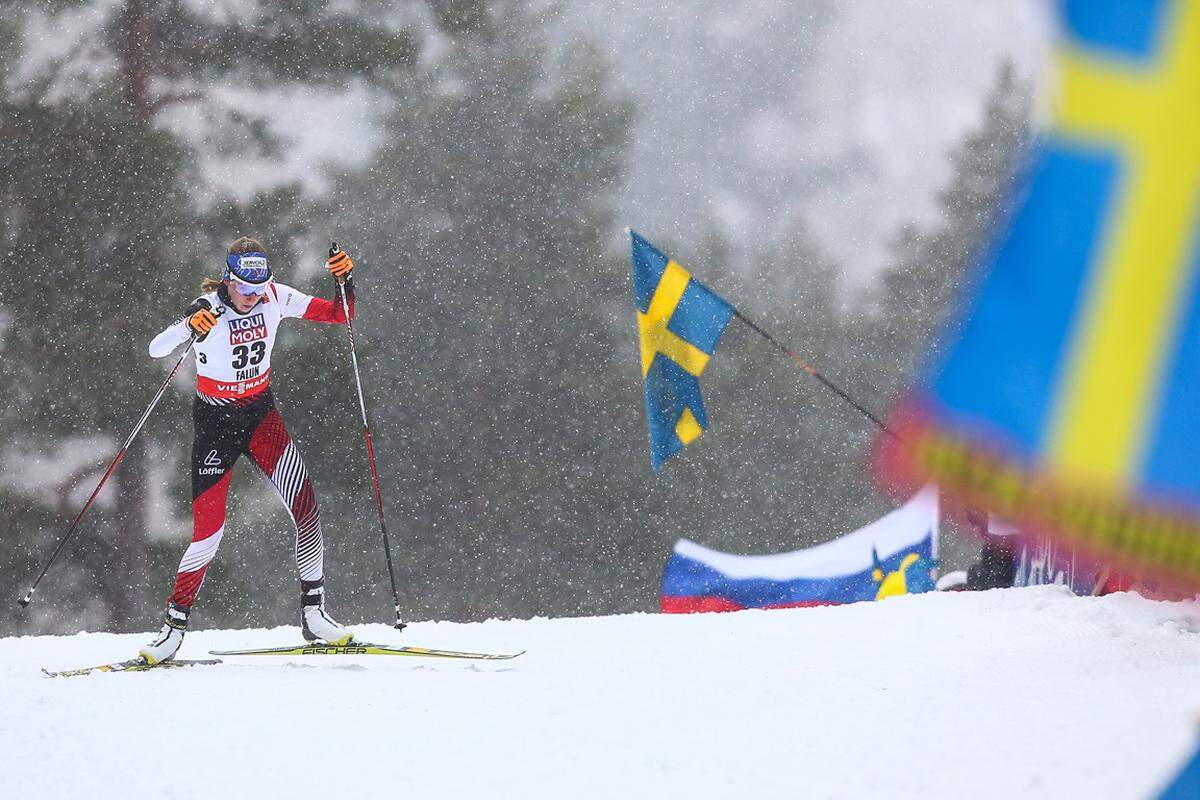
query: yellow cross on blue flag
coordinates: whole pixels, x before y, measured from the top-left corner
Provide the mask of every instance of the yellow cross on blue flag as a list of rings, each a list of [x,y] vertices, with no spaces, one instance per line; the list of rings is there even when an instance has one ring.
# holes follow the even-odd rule
[[[1019,207],[1003,227],[952,344],[896,418],[904,443],[881,441],[884,478],[897,484],[939,483],[944,491],[1021,523],[1025,531],[1048,534],[1130,572],[1200,586],[1200,0],[1062,0],[1056,102],[1052,127],[1040,138]]]
[[[680,265],[667,257],[641,236],[631,230],[633,283],[653,468],[656,472],[663,462],[692,442],[709,426],[698,380],[735,311],[734,307],[696,280]]]

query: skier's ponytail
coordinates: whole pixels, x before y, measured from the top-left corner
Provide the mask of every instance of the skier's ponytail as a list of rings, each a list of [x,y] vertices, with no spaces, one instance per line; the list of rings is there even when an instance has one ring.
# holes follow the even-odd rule
[[[243,236],[234,241],[227,250],[229,255],[249,253],[267,253],[260,241],[250,237]],[[222,279],[204,278],[201,284],[201,294],[215,292],[223,283]]]

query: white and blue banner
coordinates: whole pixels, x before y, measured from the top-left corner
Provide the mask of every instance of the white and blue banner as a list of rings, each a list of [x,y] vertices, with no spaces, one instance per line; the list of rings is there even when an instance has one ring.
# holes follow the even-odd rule
[[[923,489],[902,507],[856,531],[808,549],[773,555],[734,555],[707,548],[687,539],[678,540],[664,570],[661,595],[661,611],[672,613],[738,610],[748,608],[779,608],[839,604],[880,599],[891,595],[929,591],[934,588],[939,528],[938,490],[931,486]]]

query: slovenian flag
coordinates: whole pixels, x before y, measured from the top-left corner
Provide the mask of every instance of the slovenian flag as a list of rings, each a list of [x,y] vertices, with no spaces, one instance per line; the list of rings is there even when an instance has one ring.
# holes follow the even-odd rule
[[[936,487],[926,487],[901,508],[854,532],[818,546],[784,554],[743,556],[719,552],[681,538],[665,567],[662,583],[661,610],[670,613],[737,610],[749,608],[780,608],[838,604],[873,600],[896,594],[925,592],[934,588],[939,522],[938,492]]]

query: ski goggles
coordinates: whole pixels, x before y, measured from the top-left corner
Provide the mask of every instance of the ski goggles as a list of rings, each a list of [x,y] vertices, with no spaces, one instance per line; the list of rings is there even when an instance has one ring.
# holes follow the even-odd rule
[[[257,284],[247,284],[234,279],[230,282],[238,294],[245,296],[259,296],[264,295],[268,292],[269,283]]]
[[[225,279],[234,281],[239,287],[239,291],[244,294],[262,294],[271,278],[271,273],[266,253],[256,252],[255,253],[233,254],[227,256],[227,267],[225,273]],[[262,290],[253,292],[243,290],[243,286],[253,286]]]

